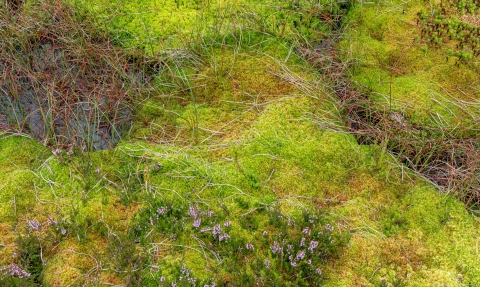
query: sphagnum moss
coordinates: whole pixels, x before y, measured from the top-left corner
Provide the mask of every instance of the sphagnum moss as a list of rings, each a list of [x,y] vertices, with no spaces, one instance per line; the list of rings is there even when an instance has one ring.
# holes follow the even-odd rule
[[[10,257],[21,245],[18,236],[30,234],[41,242],[44,265],[41,286],[57,286],[107,283],[148,286],[235,285],[250,286],[256,284],[279,286],[283,285],[328,286],[385,285],[429,286],[438,282],[454,286],[464,284],[477,285],[479,280],[476,247],[478,220],[470,215],[459,201],[440,194],[431,186],[420,182],[412,173],[400,168],[394,158],[377,146],[359,146],[352,135],[346,135],[337,129],[325,130],[319,127],[318,117],[335,113],[336,103],[317,86],[307,86],[317,75],[308,70],[299,72],[289,61],[278,67],[289,56],[266,52],[255,53],[255,48],[223,48],[218,44],[219,51],[203,56],[205,63],[198,67],[198,80],[190,81],[208,85],[193,90],[198,95],[194,104],[189,97],[181,97],[178,102],[150,99],[142,110],[145,114],[143,131],[122,142],[115,150],[98,153],[54,153],[30,141],[16,137],[0,140],[0,169],[9,180],[0,181],[0,190],[5,196],[17,193],[25,197],[15,218],[7,200],[2,203],[11,228],[1,225],[6,235],[0,238],[0,261],[6,265],[17,260]],[[256,100],[259,105],[248,117],[239,117],[229,102],[236,97],[246,103]],[[191,137],[191,127],[220,130],[225,134],[212,140],[208,132]],[[168,141],[159,135],[164,118],[174,129],[187,130],[183,135],[170,131]],[[309,80],[285,83],[287,69]],[[215,78],[215,68],[224,69],[221,77]],[[18,152],[17,144],[33,145]],[[376,40],[388,38],[388,31],[383,32]],[[215,62],[224,59],[224,67]]]

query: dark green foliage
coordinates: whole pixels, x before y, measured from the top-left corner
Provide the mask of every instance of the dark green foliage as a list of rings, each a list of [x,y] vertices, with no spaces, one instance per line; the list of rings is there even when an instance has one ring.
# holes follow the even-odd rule
[[[43,267],[42,254],[42,243],[38,237],[33,234],[29,234],[25,235],[21,235],[16,239],[17,249],[17,257],[19,262],[27,272],[31,274],[29,279],[34,283],[41,284]]]
[[[120,270],[126,286],[144,286],[143,283],[146,275],[145,270],[148,263],[148,255],[140,250],[139,249],[138,241],[134,240],[133,236],[115,235],[111,234],[109,237],[106,255],[107,260],[115,270]]]

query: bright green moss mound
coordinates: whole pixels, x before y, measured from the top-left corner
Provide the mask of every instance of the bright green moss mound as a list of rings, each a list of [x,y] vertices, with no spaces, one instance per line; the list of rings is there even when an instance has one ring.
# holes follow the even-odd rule
[[[466,63],[456,56],[448,54],[446,45],[432,45],[425,39],[420,39],[422,26],[418,19],[417,13],[430,10],[430,5],[421,1],[376,1],[371,3],[357,4],[347,16],[348,28],[345,39],[341,43],[344,53],[343,57],[356,63],[352,69],[352,75],[354,80],[371,90],[373,99],[387,107],[400,111],[411,117],[413,123],[444,127],[471,128],[479,117],[478,100],[480,96],[480,87],[478,81],[480,71],[475,60]]]
[[[303,41],[322,38],[330,31],[330,27],[323,22],[316,13],[309,13],[316,9],[321,9],[328,13],[339,13],[338,4],[332,4],[332,0],[312,1],[297,1],[271,0],[267,1],[251,0],[234,1],[230,0],[210,1],[150,0],[140,0],[130,1],[118,0],[112,1],[68,0],[79,8],[87,11],[100,27],[104,28],[112,33],[113,39],[123,46],[142,48],[149,54],[161,52],[165,49],[178,48],[186,46],[200,49],[205,43],[205,39],[222,42],[226,35],[231,35],[241,42],[245,38],[255,37],[256,31],[265,34],[279,36],[279,38],[290,38]],[[298,34],[303,35],[299,40]]]

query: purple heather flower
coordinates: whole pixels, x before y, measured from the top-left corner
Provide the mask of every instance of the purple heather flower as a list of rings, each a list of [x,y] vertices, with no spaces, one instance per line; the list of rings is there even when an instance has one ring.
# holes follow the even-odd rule
[[[100,169],[98,167],[95,171],[95,173],[98,173],[96,174],[100,173]]]
[[[51,216],[47,215],[48,220],[53,224],[56,225],[58,222],[50,217]]]
[[[61,153],[62,151],[62,150],[58,148],[53,150],[52,149],[52,154],[56,156],[57,155]]]
[[[181,271],[182,274],[188,276],[190,275],[190,273],[188,269],[184,266],[182,266]]]
[[[317,247],[319,243],[317,241],[313,241],[313,239],[310,243],[308,250],[311,252],[313,252],[313,250]]]
[[[62,235],[65,235],[67,233],[66,229],[62,229],[61,232]]]
[[[290,263],[292,267],[296,267],[297,266],[297,262],[293,261],[290,262]]]
[[[189,210],[188,214],[194,218],[197,218],[199,214],[198,211],[199,210],[195,207],[191,205],[189,206]]]
[[[263,231],[263,233],[261,233],[265,236],[269,234],[268,233],[267,231]]]
[[[307,262],[307,264],[311,265],[312,261],[310,258]]]
[[[220,224],[218,224],[214,226],[213,229],[212,235],[215,237],[220,235],[221,233],[221,228]]]
[[[303,260],[305,258],[306,252],[307,251],[303,250],[302,251],[298,253],[295,259],[298,260]]]
[[[204,285],[204,287],[216,287],[216,283],[213,281],[216,279],[212,278],[211,279],[211,284],[209,285]]]
[[[12,263],[12,264],[6,266],[0,267],[0,274],[4,276],[8,276],[22,278],[28,278],[32,275],[31,274],[24,270],[19,266],[16,264]]]
[[[246,244],[246,249],[249,250],[254,250],[254,248],[253,244],[249,243]]]
[[[225,227],[229,227],[230,226],[230,222],[228,219],[224,224]]]
[[[301,232],[307,235],[310,235],[311,233],[310,229],[307,227]]]
[[[302,238],[300,243],[299,246],[301,247],[305,246],[305,240],[307,239],[303,238]]]
[[[321,269],[320,268],[316,268],[315,272],[319,275],[323,274],[322,273]]]
[[[67,152],[67,156],[68,154],[69,156],[73,154],[74,153],[72,149],[71,149]]]
[[[197,218],[193,223],[193,225],[195,228],[199,228],[199,227],[201,224],[202,219],[201,218]]]
[[[230,239],[230,235],[226,233],[224,234],[219,236],[219,240],[221,243],[221,241]]]
[[[270,269],[270,261],[267,257],[267,259],[265,259],[264,264],[266,269]]]
[[[28,223],[31,229],[36,230],[38,230],[40,226],[40,223],[34,220],[28,220]]]
[[[161,207],[156,210],[156,211],[159,215],[163,215],[164,214],[168,211],[168,207]]]
[[[334,230],[333,226],[332,226],[329,224],[327,224],[325,228],[327,229],[325,230],[332,231]]]
[[[198,279],[194,278],[188,278],[189,283],[194,286],[196,285],[196,280]]]
[[[163,275],[160,279],[161,282],[164,282],[166,280],[164,276]]]
[[[280,253],[284,252],[283,251],[283,249],[277,241],[274,241],[274,242],[273,246],[270,246],[270,248],[273,254]]]

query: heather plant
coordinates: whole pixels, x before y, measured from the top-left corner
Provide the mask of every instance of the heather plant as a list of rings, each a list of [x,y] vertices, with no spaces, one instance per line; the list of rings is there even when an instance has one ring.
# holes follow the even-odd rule
[[[196,238],[208,252],[216,256],[204,262],[204,265],[215,258],[222,263],[218,266],[210,266],[218,275],[212,274],[210,278],[197,278],[194,271],[188,271],[186,266],[176,266],[177,272],[165,274],[165,262],[157,261],[157,269],[147,281],[158,282],[166,286],[170,284],[180,284],[177,286],[199,286],[195,282],[204,282],[201,284],[228,284],[243,285],[264,284],[268,285],[287,284],[294,284],[298,286],[309,286],[321,284],[325,277],[324,264],[338,255],[341,247],[349,240],[347,234],[336,230],[330,218],[321,212],[311,212],[306,210],[300,215],[289,216],[280,211],[279,206],[266,206],[258,208],[244,221],[230,220],[227,207],[215,211],[200,205],[160,202],[142,212],[133,231],[138,241],[145,243],[159,236],[170,242],[176,253],[186,252],[182,246],[192,238]],[[251,224],[257,220],[257,225]]]
[[[13,257],[14,262],[6,266],[2,267],[3,276],[0,280],[9,280],[12,282],[21,282],[27,286],[31,284],[36,286],[42,282],[43,271],[45,263],[45,259],[51,247],[57,245],[68,236],[71,231],[71,224],[64,220],[60,220],[47,214],[47,222],[40,222],[34,219],[28,219],[22,232],[18,232],[18,236],[15,240],[16,250]]]
[[[169,287],[173,286],[178,287],[205,286],[209,287],[213,287],[217,286],[215,278],[200,280],[192,273],[192,270],[187,268],[186,266],[180,263],[175,265],[170,273],[164,275],[159,269],[155,268],[151,274],[149,284],[151,284],[146,286],[162,286]]]
[[[41,233],[46,227],[39,222],[33,219],[31,220],[27,220],[27,226],[23,229],[25,230],[17,235],[16,242],[17,249],[14,255],[14,259],[20,264],[13,263],[9,265],[11,269],[15,269],[16,271],[10,271],[10,277],[15,277],[27,279],[32,283],[38,284],[42,281],[43,261],[43,248],[45,245],[41,237]]]
[[[31,274],[29,273],[20,266],[14,263],[4,266],[0,267],[0,283],[5,286],[35,286],[30,280]]]
[[[105,261],[109,263],[104,264],[123,273],[125,286],[145,286],[143,283],[147,274],[146,269],[147,264],[151,261],[148,253],[138,248],[138,242],[131,236],[122,234],[118,235],[111,234],[108,238],[108,246],[105,253]]]

